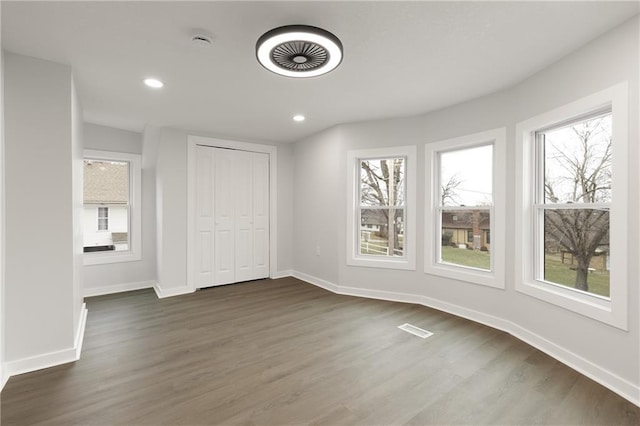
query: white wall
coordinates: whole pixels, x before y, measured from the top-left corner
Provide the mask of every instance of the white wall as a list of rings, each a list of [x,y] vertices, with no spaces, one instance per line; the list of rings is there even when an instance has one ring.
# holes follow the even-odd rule
[[[155,144],[152,140],[144,143],[157,148],[156,175],[156,199],[158,284],[163,293],[168,295],[187,291],[187,172],[187,137],[189,133],[185,130],[169,128],[161,128],[154,131]],[[278,260],[277,271],[271,271],[276,275],[287,275],[292,268],[291,229],[292,218],[291,179],[293,174],[291,146],[279,146],[278,151],[278,198],[277,202],[278,218]]]
[[[149,162],[144,161],[145,156],[142,151],[143,135],[139,133],[114,128],[90,123],[85,123],[83,127],[84,133],[84,148],[88,149],[138,154],[143,154],[142,173],[142,260],[136,261],[84,266],[84,295],[88,296],[151,287],[156,283],[156,257],[154,184]],[[110,216],[113,211],[110,207]]]
[[[82,191],[77,173],[77,163],[81,134],[75,126],[80,113],[73,89],[71,70],[68,66],[6,52],[5,57],[5,159],[6,208],[5,345],[5,362],[10,374],[72,360],[77,356],[77,334],[81,334],[83,316],[77,288],[80,278],[73,262],[82,247],[77,247],[77,217],[74,213],[74,191]]]
[[[87,149],[126,153],[137,154],[142,154],[142,134],[140,133],[85,122],[83,126],[84,138],[84,148]]]
[[[629,262],[629,332],[623,331],[514,291],[514,206],[512,202],[515,194],[515,126],[518,122],[624,81],[629,80],[630,109],[630,140],[638,142],[638,18],[635,18],[511,89],[439,111],[412,118],[366,122],[339,126],[294,144],[294,269],[302,276],[333,289],[357,294],[417,301],[429,301],[433,304],[507,329],[517,330],[520,336],[544,349],[636,402],[640,404],[640,292],[636,281],[640,273],[638,262]],[[346,266],[346,150],[366,148],[412,145],[418,146],[418,161],[424,160],[424,144],[492,129],[506,126],[508,135],[507,162],[507,228],[506,291],[424,274],[423,223],[425,198],[424,167],[418,167],[418,265],[416,271],[402,271]],[[629,225],[629,259],[639,259],[640,211],[637,192],[639,176],[636,162],[640,155],[638,144],[633,143],[628,156],[632,172],[629,217],[634,218]],[[320,246],[320,256],[315,254],[316,246]]]
[[[73,290],[74,336],[78,336],[81,320],[83,296],[82,291],[84,273],[83,268],[83,178],[84,171],[83,152],[83,120],[81,104],[76,88],[74,79],[72,77],[71,84],[71,118],[72,122],[71,133],[71,139],[72,205],[73,234],[72,232],[73,244]],[[78,341],[73,344],[80,344]]]
[[[176,291],[186,291],[187,284],[186,279],[187,221],[187,133],[182,130],[164,128],[160,130],[156,166],[156,192],[158,257],[158,284],[163,290],[174,289],[181,289]]]
[[[4,273],[5,269],[4,264],[4,240],[4,225],[5,215],[4,192],[4,121],[4,53],[0,48],[0,392],[6,382],[4,363],[5,358],[4,349],[5,348],[4,341],[4,318],[5,314],[4,297],[5,286]],[[1,8],[0,6],[0,23],[1,21]],[[0,47],[1,45],[1,32],[0,30]]]

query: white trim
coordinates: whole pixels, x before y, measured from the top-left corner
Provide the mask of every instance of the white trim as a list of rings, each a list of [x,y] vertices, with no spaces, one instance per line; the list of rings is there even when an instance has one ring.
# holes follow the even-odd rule
[[[183,286],[171,288],[163,289],[159,283],[155,283],[153,288],[156,294],[159,299],[176,296],[193,293],[196,289],[192,289],[187,286]]]
[[[505,212],[506,200],[505,190],[506,176],[506,127],[491,130],[427,144],[425,146],[425,205],[425,233],[424,248],[425,252],[424,267],[425,273],[493,287],[505,289],[505,245],[506,237],[505,230],[506,216]],[[492,270],[488,271],[438,262],[436,244],[440,244],[440,215],[435,212],[440,206],[440,191],[436,190],[440,183],[438,159],[438,153],[443,152],[471,148],[490,144],[493,145],[492,190],[493,205],[490,209],[491,254]],[[463,210],[469,209],[463,206]]]
[[[287,270],[277,271],[276,273],[272,274],[271,279],[278,279],[292,276],[293,274],[293,270],[289,270],[291,269]]]
[[[3,362],[2,365],[2,371],[0,377],[0,391],[4,390],[3,389],[10,377],[6,372],[7,370],[6,363]]]
[[[605,369],[575,353],[513,322],[498,317],[422,295],[358,288],[338,285],[294,270],[294,277],[337,294],[416,304],[442,311],[503,331],[536,348],[580,373],[602,385],[636,405],[640,407],[640,385],[634,384],[610,371]]]
[[[31,372],[79,360],[81,353],[87,317],[87,312],[86,304],[83,303],[73,347],[12,361],[4,363],[4,375],[7,380],[11,377],[17,375]]]
[[[129,250],[125,251],[93,252],[83,253],[83,262],[84,266],[135,261],[140,261],[142,258],[142,252],[141,248],[142,242],[142,214],[141,191],[142,184],[141,173],[141,155],[135,154],[95,150],[89,150],[84,150],[83,159],[102,159],[116,161],[125,161],[130,163],[130,179],[129,186],[130,190],[129,211]]]
[[[340,286],[337,285],[330,282],[305,273],[294,270],[292,274],[293,277],[303,281],[307,282],[324,289],[338,294],[346,294],[339,290]]]
[[[346,178],[347,208],[347,238],[346,261],[347,265],[393,269],[416,270],[417,210],[417,150],[415,145],[385,148],[353,150],[347,151],[347,174]],[[355,160],[371,158],[393,158],[406,157],[405,209],[404,254],[403,258],[364,256],[357,253],[358,247],[356,241],[360,238],[356,224],[361,220],[355,216],[358,212],[359,194],[359,170]]]
[[[515,254],[515,289],[520,292],[624,330],[628,330],[628,244],[633,244],[633,239],[628,239],[628,166],[628,84],[625,82],[519,123],[516,127],[516,200],[515,235],[516,239]],[[534,269],[535,250],[533,238],[535,226],[533,215],[535,179],[535,141],[534,132],[602,108],[611,104],[612,112],[613,148],[613,172],[612,199],[610,214],[610,239],[611,253],[610,300],[535,280]]]
[[[197,290],[193,274],[195,267],[195,220],[193,216],[196,211],[196,145],[231,149],[269,154],[269,199],[270,207],[269,218],[270,238],[269,251],[270,260],[269,269],[270,278],[273,278],[277,270],[277,236],[278,232],[277,225],[277,147],[272,145],[266,145],[219,139],[201,136],[187,135],[187,167],[188,171],[187,178],[187,287],[192,291]]]
[[[91,297],[110,294],[125,292],[143,289],[152,288],[155,286],[156,282],[152,280],[145,281],[135,282],[115,284],[106,286],[98,287],[84,287],[83,297]]]

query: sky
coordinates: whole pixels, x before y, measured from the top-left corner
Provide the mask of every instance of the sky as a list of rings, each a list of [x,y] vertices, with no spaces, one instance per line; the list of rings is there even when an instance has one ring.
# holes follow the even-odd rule
[[[453,178],[460,182],[451,193],[453,200],[449,198],[444,202],[446,206],[471,206],[492,204],[493,146],[493,144],[440,153],[440,182],[443,187]]]

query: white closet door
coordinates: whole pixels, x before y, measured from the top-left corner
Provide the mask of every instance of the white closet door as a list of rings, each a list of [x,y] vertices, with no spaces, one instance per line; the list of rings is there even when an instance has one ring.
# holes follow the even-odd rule
[[[235,281],[238,282],[254,279],[253,266],[253,246],[254,242],[253,221],[253,153],[241,151],[236,151],[234,156],[235,188],[235,205],[236,209],[235,222],[236,239],[235,256]]]
[[[215,222],[214,245],[214,257],[215,285],[226,284],[236,282],[235,277],[235,198],[236,176],[234,168],[234,161],[235,151],[216,148],[214,156],[214,212]]]
[[[269,192],[269,158],[267,154],[253,153],[253,258],[253,279],[265,278],[269,276]]]
[[[195,283],[198,288],[210,286],[215,284],[215,279],[213,269],[214,260],[213,255],[214,234],[213,193],[213,162],[214,150],[207,147],[197,146],[197,169],[196,192],[196,207],[195,266]]]
[[[257,153],[197,146],[197,163],[196,202],[195,279],[197,288],[226,284],[269,277],[269,154]]]

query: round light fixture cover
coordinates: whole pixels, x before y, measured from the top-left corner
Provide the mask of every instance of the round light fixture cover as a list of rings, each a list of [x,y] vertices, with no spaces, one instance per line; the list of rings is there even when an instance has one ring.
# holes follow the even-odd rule
[[[320,28],[304,25],[290,25],[273,29],[262,35],[256,43],[256,55],[259,62],[267,69],[278,74],[290,77],[314,77],[330,72],[342,62],[343,50],[342,44],[336,36],[329,32]]]

